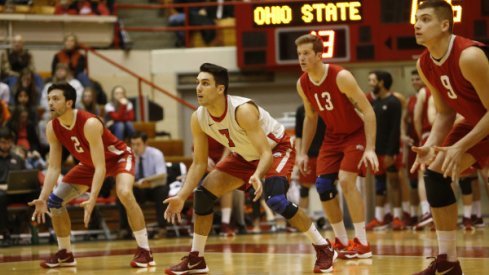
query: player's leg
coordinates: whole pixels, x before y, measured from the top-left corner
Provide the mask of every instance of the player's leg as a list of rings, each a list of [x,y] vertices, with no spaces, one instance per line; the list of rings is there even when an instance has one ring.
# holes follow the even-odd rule
[[[480,173],[484,183],[484,185],[487,178],[487,177],[482,176],[482,169],[479,169],[477,174],[475,175],[477,176],[472,182],[473,199],[471,220],[472,220],[473,225],[477,228],[481,228],[486,227],[482,218],[481,203],[481,194],[479,176]]]
[[[474,230],[471,218],[472,210],[473,197],[472,190],[472,183],[473,179],[477,179],[476,177],[472,176],[467,176],[460,179],[459,180],[459,185],[462,195],[463,210],[462,227],[466,230]]]
[[[394,218],[392,222],[392,230],[402,230],[406,228],[402,219],[402,206],[401,208],[402,203],[400,182],[398,170],[396,166],[393,164],[387,168],[387,180],[390,192],[391,192],[391,202],[394,208]]]
[[[233,196],[233,192],[227,192],[229,193],[223,195],[220,199],[221,213],[221,218],[220,235],[226,237],[231,237],[235,235],[235,233],[230,226],[231,215],[232,211]]]

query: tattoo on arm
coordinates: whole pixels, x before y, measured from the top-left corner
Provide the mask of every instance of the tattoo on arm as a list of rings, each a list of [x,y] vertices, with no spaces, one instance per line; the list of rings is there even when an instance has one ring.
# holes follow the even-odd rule
[[[354,107],[355,109],[362,113],[363,113],[363,112],[356,101],[351,97],[347,96],[347,97]]]

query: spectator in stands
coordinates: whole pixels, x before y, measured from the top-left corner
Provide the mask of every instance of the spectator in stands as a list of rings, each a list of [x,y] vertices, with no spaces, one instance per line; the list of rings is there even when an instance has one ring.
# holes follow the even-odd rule
[[[0,130],[0,214],[0,232],[3,236],[3,241],[2,246],[10,245],[10,234],[8,228],[8,221],[7,208],[10,203],[26,203],[37,197],[39,193],[12,195],[13,194],[7,195],[6,191],[7,187],[6,182],[8,177],[9,171],[16,170],[26,169],[25,162],[26,161],[12,151],[13,136],[10,130],[3,126]]]
[[[39,105],[41,97],[41,91],[43,90],[44,82],[38,83],[34,80],[36,77],[34,73],[30,69],[26,68],[20,72],[19,79],[11,92],[15,95],[19,90],[25,90],[29,95],[30,100],[37,105]]]
[[[103,117],[103,111],[97,103],[96,100],[96,91],[91,87],[86,87],[83,92],[81,99],[81,109],[82,109],[96,115],[100,117]]]
[[[78,1],[77,2],[78,14],[81,15],[103,15],[105,16],[110,15],[110,11],[106,5],[105,1],[101,0],[95,1],[84,0],[80,0]]]
[[[65,14],[70,15],[77,15],[78,13],[78,9],[76,1],[72,0],[61,0],[56,4],[54,14],[57,15],[61,15]]]
[[[18,107],[23,107],[27,109],[29,114],[29,120],[33,121],[36,124],[39,119],[39,118],[36,111],[37,109],[37,104],[31,100],[29,93],[26,90],[22,89],[18,91],[17,91],[14,97],[14,103],[13,107],[14,109]]]
[[[8,85],[2,82],[0,82],[0,100],[1,100],[7,103],[11,103],[11,94],[10,89]]]
[[[107,121],[106,125],[117,138],[124,141],[126,137],[130,137],[135,131],[133,124],[133,122],[135,115],[133,105],[128,99],[126,94],[126,90],[123,86],[117,85],[112,89],[111,94],[110,102],[105,105],[105,113],[107,117]]]
[[[5,50],[1,55],[1,77],[5,83],[9,85],[10,89],[13,90],[16,84],[21,73],[24,69],[28,69],[32,72],[35,72],[34,60],[30,52],[26,49],[24,47],[23,37],[20,35],[14,35],[11,48]],[[42,78],[37,74],[33,74],[34,80],[37,86],[42,86],[43,82]]]
[[[2,100],[0,100],[0,127],[1,127],[5,126],[8,121],[10,120],[11,116],[11,115],[10,111],[6,102]]]
[[[70,69],[73,73],[73,76],[81,82],[85,86],[90,86],[90,81],[86,72],[87,61],[85,55],[81,53],[77,36],[72,33],[70,33],[65,36],[64,41],[64,48],[57,53],[53,58],[52,65],[52,73],[54,76],[58,64],[60,63],[68,65]]]
[[[135,181],[133,191],[137,201],[140,205],[148,200],[155,203],[156,213],[156,217],[159,229],[158,236],[164,236],[166,233],[166,228],[167,224],[164,218],[164,212],[166,209],[166,204],[161,204],[168,196],[169,188],[167,184],[167,171],[166,164],[163,153],[158,149],[147,145],[148,136],[142,132],[136,132],[130,136],[130,143],[136,159],[135,172]],[[125,210],[121,203],[118,201],[120,213],[120,225],[121,233],[120,237],[124,238],[128,237],[129,227]]]
[[[28,151],[34,150],[39,151],[40,149],[40,144],[35,122],[29,119],[29,110],[22,106],[17,106],[13,111],[11,120],[6,124],[9,128],[15,135],[14,141],[15,145],[19,146]]]

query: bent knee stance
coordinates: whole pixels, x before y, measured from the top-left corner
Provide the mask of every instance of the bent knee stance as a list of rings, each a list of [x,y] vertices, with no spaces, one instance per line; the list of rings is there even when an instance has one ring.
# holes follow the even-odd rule
[[[325,175],[320,175],[316,180],[316,188],[319,195],[321,201],[327,201],[331,200],[335,198],[338,192],[335,183],[336,178],[337,180],[338,174],[327,174]]]
[[[206,215],[213,213],[213,211],[214,205],[218,198],[213,194],[205,188],[201,186],[200,186],[194,190],[194,208],[195,214],[203,216]]]
[[[471,195],[472,193],[472,181],[476,178],[474,177],[465,177],[459,180],[459,184],[461,191],[463,195]]]
[[[64,205],[64,200],[53,193],[51,193],[48,198],[48,202],[47,203],[51,213],[54,215],[61,213],[66,211],[66,207]]]
[[[427,199],[431,207],[443,207],[448,206],[455,203],[456,199],[453,191],[451,187],[451,182],[453,180],[449,177],[444,177],[441,173],[435,172],[431,170],[426,170],[424,176]]]
[[[287,200],[286,193],[287,193],[288,185],[287,179],[284,177],[271,177],[266,179],[265,178],[264,188],[263,186],[266,203],[272,210],[281,215],[286,219],[290,219],[296,214],[298,210],[298,206],[291,202]]]

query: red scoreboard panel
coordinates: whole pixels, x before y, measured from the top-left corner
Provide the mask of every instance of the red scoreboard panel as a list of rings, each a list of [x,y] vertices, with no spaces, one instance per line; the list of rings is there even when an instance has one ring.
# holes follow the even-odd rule
[[[323,1],[263,1],[247,2],[236,6],[235,13],[236,20],[238,64],[240,68],[270,68],[293,65],[297,64],[297,55],[294,41],[299,36],[306,33],[314,33],[323,38],[325,50],[323,54],[324,61],[338,63],[406,61],[417,59],[423,48],[415,43],[413,26],[414,16],[419,0],[369,0],[357,1],[335,0],[325,0]],[[454,33],[483,42],[489,43],[489,0],[448,0],[454,8],[455,24]]]

